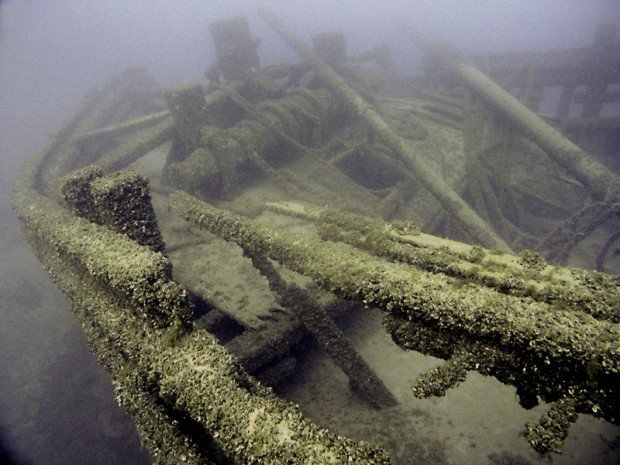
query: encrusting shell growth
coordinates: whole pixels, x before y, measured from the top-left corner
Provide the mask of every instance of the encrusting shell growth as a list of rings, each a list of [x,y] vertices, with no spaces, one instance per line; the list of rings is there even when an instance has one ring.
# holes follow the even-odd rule
[[[393,79],[394,70],[385,47],[350,58],[342,32],[317,35],[313,50],[264,9],[260,16],[303,57],[302,63],[262,68],[246,19],[237,17],[210,27],[216,47],[216,63],[205,72],[209,85],[178,86],[162,93],[144,87],[144,71],[127,71],[91,97],[27,166],[13,189],[13,203],[33,251],[71,303],[98,360],[112,376],[117,400],[133,418],[154,463],[229,464],[389,464],[389,453],[373,444],[341,436],[303,416],[300,407],[277,397],[269,386],[277,386],[298,370],[299,356],[312,339],[345,375],[352,392],[375,409],[398,409],[401,399],[335,323],[335,315],[350,319],[363,305],[382,313],[383,327],[398,347],[443,359],[442,363],[416,377],[411,389],[416,397],[442,396],[474,371],[515,387],[520,405],[529,410],[542,400],[552,405],[538,424],[525,425],[525,437],[539,454],[560,453],[571,424],[584,413],[617,424],[620,419],[620,277],[559,264],[596,230],[600,237],[615,225],[619,204],[619,176],[535,113],[547,71],[534,57],[521,103],[459,52],[419,39],[428,56],[427,80],[413,81],[392,96],[381,96],[358,64],[374,58]],[[154,176],[141,174],[140,164],[167,143],[168,157]],[[614,266],[615,233],[606,238],[595,260],[601,268]],[[591,118],[613,94],[590,91],[584,109]],[[534,174],[521,165],[516,173],[492,163],[513,163],[517,152],[535,165]],[[565,193],[522,185],[529,175],[567,189]],[[566,88],[556,116],[569,128],[566,109],[576,93]],[[486,57],[487,69],[503,76],[505,59]],[[232,284],[248,292],[233,305],[228,294]],[[226,255],[214,268],[209,255]],[[541,209],[540,224],[527,223]],[[222,262],[231,267],[231,274],[222,273]],[[580,130],[593,130],[582,120]]]

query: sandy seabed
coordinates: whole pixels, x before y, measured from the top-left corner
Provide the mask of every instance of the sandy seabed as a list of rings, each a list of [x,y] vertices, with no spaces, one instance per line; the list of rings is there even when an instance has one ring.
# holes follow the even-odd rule
[[[364,359],[369,363],[399,400],[399,405],[381,410],[375,410],[349,390],[346,377],[332,361],[318,350],[311,350],[302,362],[303,367],[289,387],[279,390],[280,394],[301,406],[302,411],[318,423],[329,426],[338,433],[358,439],[370,440],[389,450],[396,464],[549,464],[550,460],[537,456],[521,433],[526,422],[537,422],[549,406],[542,404],[528,411],[519,406],[514,387],[502,384],[494,379],[470,372],[465,382],[450,391],[442,398],[416,399],[410,388],[418,375],[440,363],[439,359],[413,352],[405,352],[395,345],[382,327],[380,310],[367,309],[338,323]],[[553,454],[552,461],[555,465],[574,464],[620,464],[620,428],[595,418],[582,415],[572,427],[562,455]]]

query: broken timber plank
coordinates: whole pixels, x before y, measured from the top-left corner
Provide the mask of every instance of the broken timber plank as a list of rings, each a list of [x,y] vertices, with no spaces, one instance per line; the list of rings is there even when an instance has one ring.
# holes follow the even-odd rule
[[[284,307],[293,309],[294,313],[319,344],[349,378],[352,388],[358,392],[372,405],[377,408],[393,406],[398,402],[381,380],[355,350],[345,336],[331,319],[324,308],[313,299],[308,292],[293,284],[289,284],[282,278],[273,265],[263,254],[244,249],[244,253],[251,259],[254,266],[266,277],[273,292],[277,294]]]

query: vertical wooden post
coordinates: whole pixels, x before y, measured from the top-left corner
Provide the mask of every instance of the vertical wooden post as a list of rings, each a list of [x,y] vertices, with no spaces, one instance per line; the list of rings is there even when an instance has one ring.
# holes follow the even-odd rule
[[[525,88],[523,94],[522,101],[528,108],[534,112],[538,111],[541,101],[544,100],[544,90],[538,79],[535,66],[531,65],[528,68],[528,74]]]
[[[586,91],[585,100],[583,104],[582,114],[582,118],[593,118],[599,116],[605,101],[608,86],[611,82],[610,71],[606,62],[604,50],[613,44],[615,38],[617,26],[612,23],[602,25],[598,28],[592,48],[594,53],[598,54],[595,67],[590,70],[591,79]]]
[[[166,95],[167,104],[175,124],[173,142],[168,161],[181,161],[191,154],[199,145],[201,137],[200,131],[203,125],[209,122],[209,117],[203,89],[199,84],[194,86],[182,87],[176,88],[168,91]]]
[[[557,106],[556,115],[560,118],[567,118],[570,113],[570,108],[575,90],[575,85],[566,85],[562,87],[562,91],[560,99]]]
[[[152,204],[148,182],[146,178],[133,171],[120,171],[109,176],[96,178],[91,182],[90,187],[93,199],[103,223],[112,230],[125,235],[142,245],[150,248],[156,252],[164,252],[165,247]]]
[[[209,31],[215,46],[216,58],[216,64],[226,81],[242,78],[244,73],[249,69],[260,67],[260,61],[256,49],[260,41],[252,39],[245,16],[238,16],[229,19],[213,22],[209,25]]]

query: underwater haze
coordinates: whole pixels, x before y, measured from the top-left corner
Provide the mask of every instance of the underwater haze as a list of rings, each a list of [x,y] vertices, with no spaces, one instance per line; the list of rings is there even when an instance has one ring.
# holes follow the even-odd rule
[[[492,0],[480,1],[456,0],[384,1],[354,0],[271,1],[151,0],[0,0],[0,463],[33,464],[149,464],[148,454],[142,449],[132,422],[117,405],[109,377],[89,352],[82,331],[61,292],[57,290],[25,242],[9,202],[10,191],[25,161],[73,114],[88,91],[101,86],[118,71],[139,66],[145,67],[162,87],[187,83],[206,83],[203,72],[215,61],[207,24],[235,15],[246,14],[253,37],[263,39],[258,50],[263,65],[297,60],[295,53],[258,19],[256,5],[267,5],[304,40],[321,31],[337,29],[344,31],[350,53],[362,53],[383,42],[390,44],[399,72],[410,76],[420,70],[421,53],[411,41],[412,30],[423,31],[453,43],[467,54],[572,48],[590,44],[600,23],[620,22],[620,0]],[[565,458],[562,463],[589,463]],[[608,457],[611,464],[618,458],[616,443],[616,455]]]

